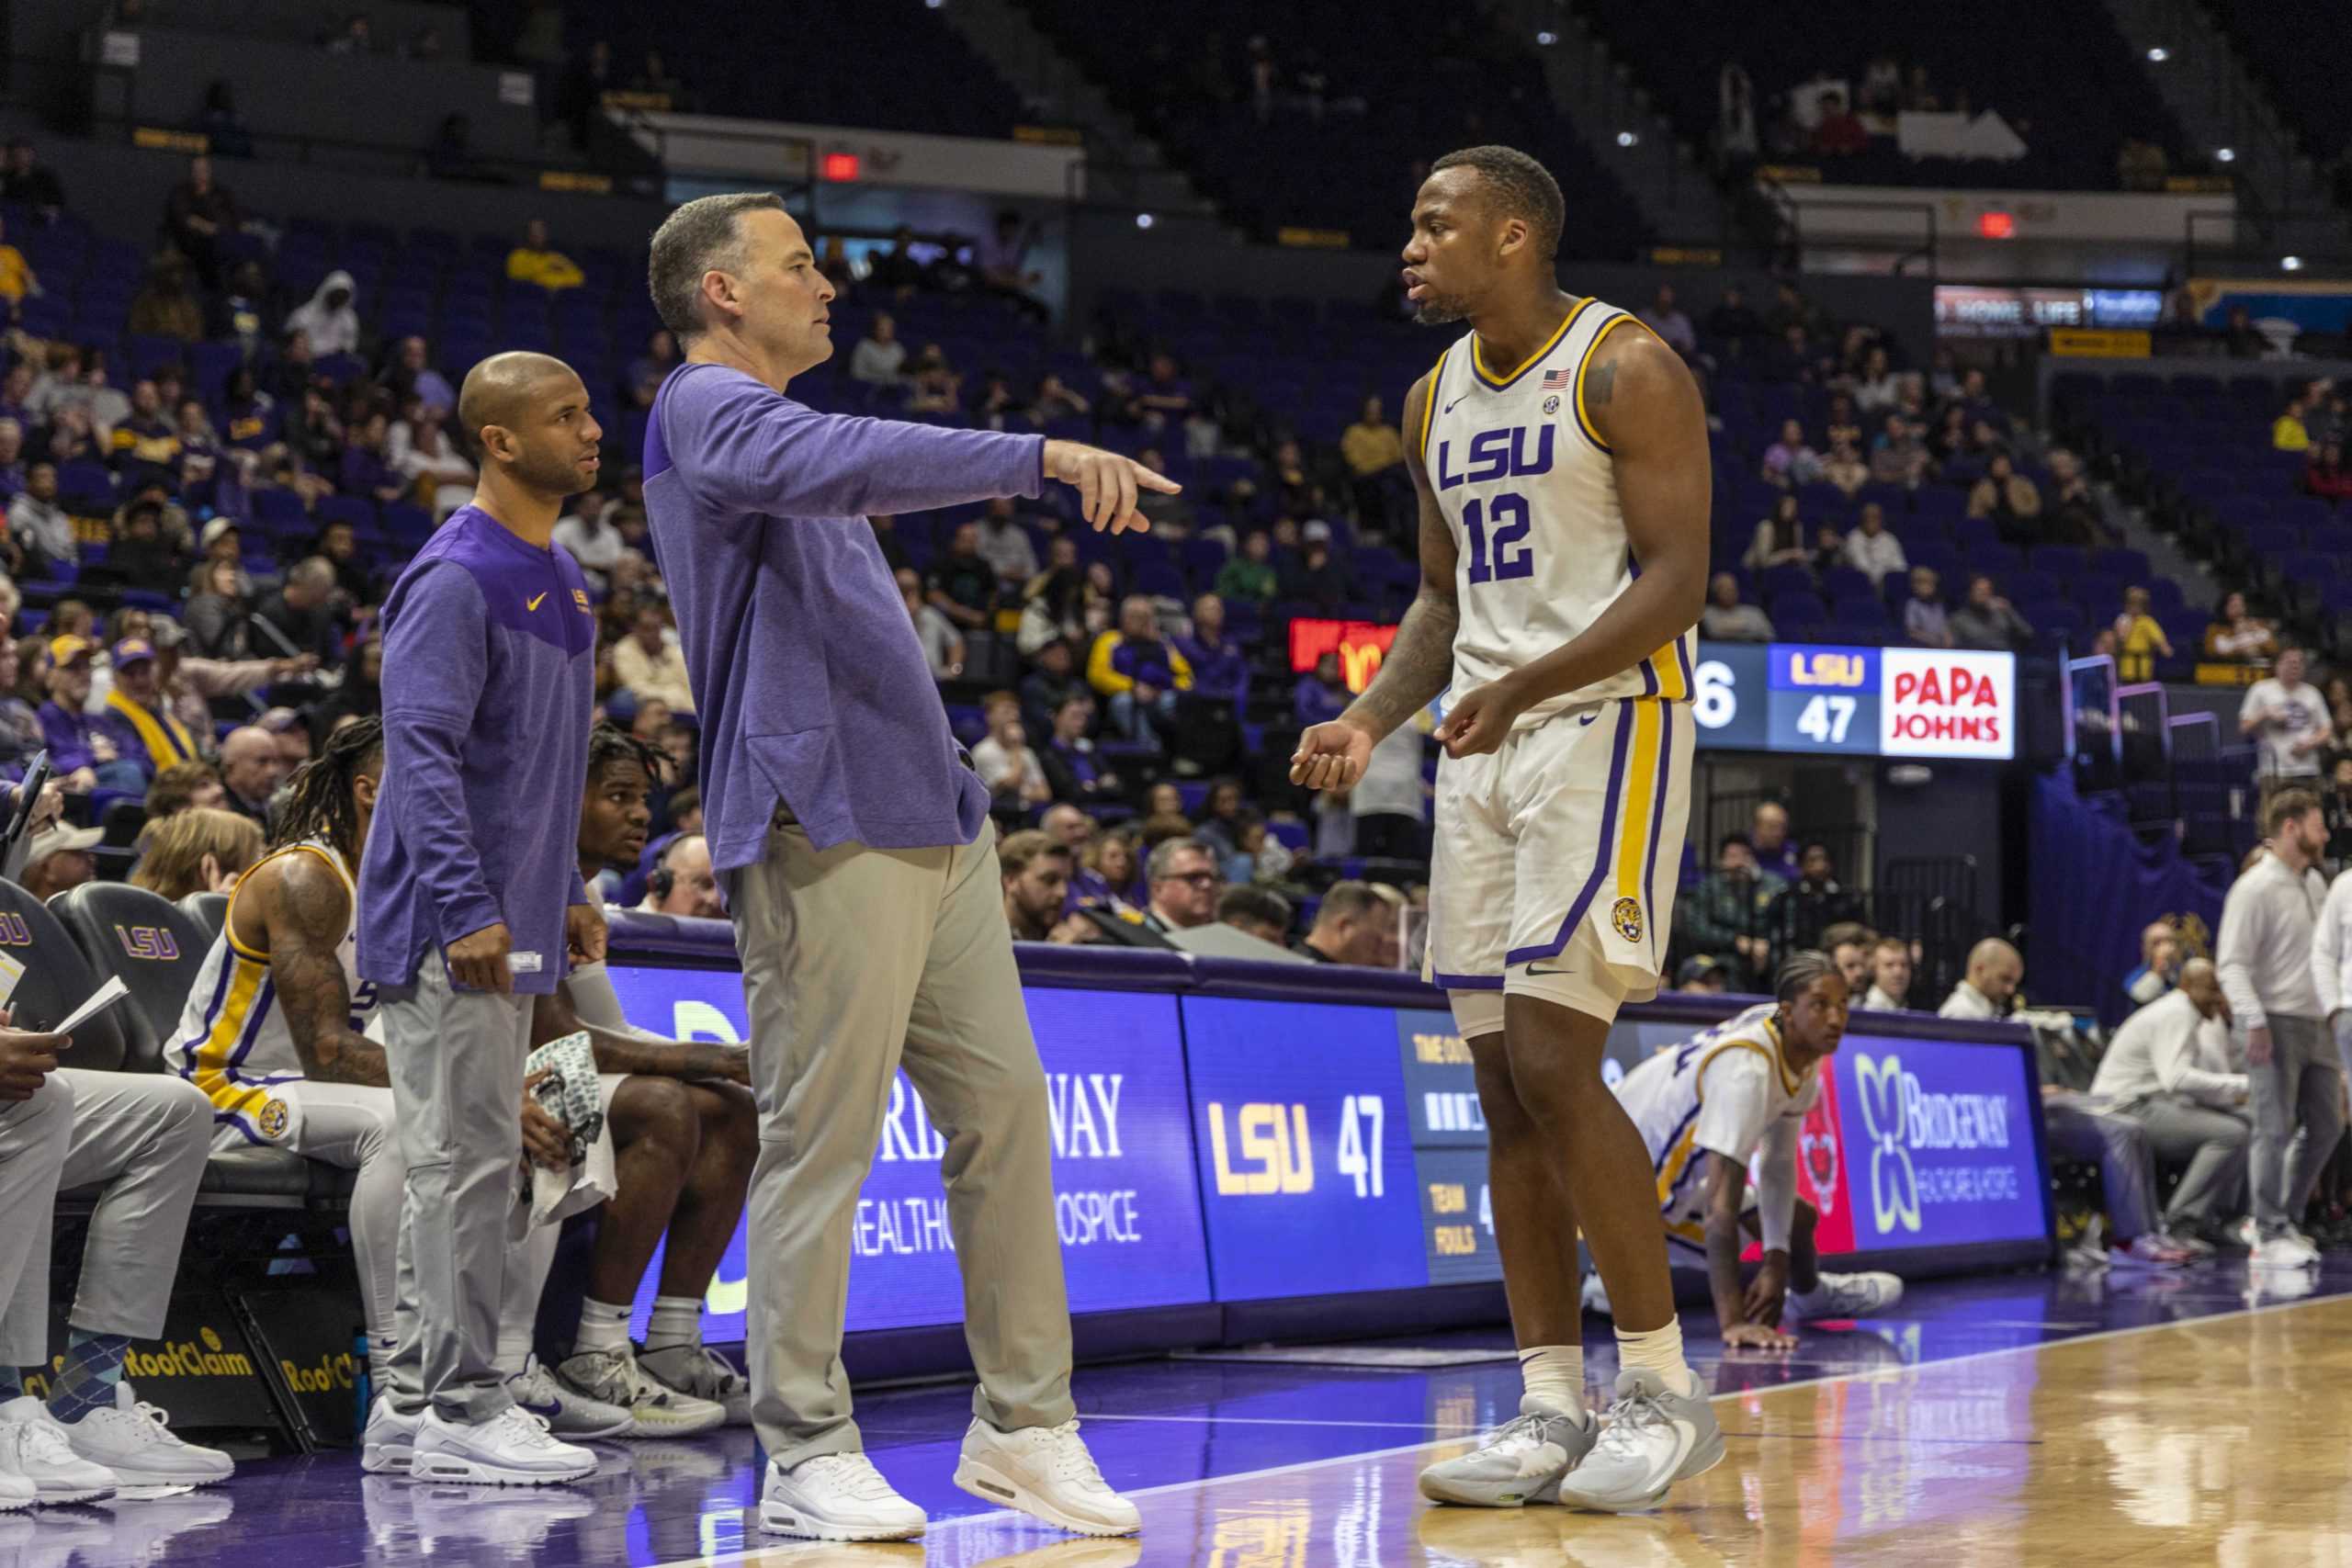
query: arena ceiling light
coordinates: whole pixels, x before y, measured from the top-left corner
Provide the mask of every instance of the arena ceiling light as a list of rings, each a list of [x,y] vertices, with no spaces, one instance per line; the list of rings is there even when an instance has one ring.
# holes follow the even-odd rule
[[[1558,35],[1555,32],[1547,29],[1538,31],[1535,35],[1535,40],[1540,47],[1552,47],[1558,42]]]
[[[2229,164],[2234,162],[2236,155],[2233,149],[2229,147],[2222,147],[2216,149],[2214,155],[2217,161],[2222,164]]]
[[[1156,220],[1153,214],[1148,212],[1137,212],[1135,219],[1136,226],[1140,230],[1148,231],[1154,227]]]
[[[2281,256],[2279,264],[2283,271],[2293,272],[2302,270],[2305,264],[2303,258],[2294,254]]]
[[[2146,51],[2146,59],[2153,63],[2164,63],[2170,58],[2168,50],[2161,46],[2153,46]]]
[[[1637,133],[1629,130],[1618,131],[1615,143],[1622,148],[1631,148],[1638,143],[1639,138]]]

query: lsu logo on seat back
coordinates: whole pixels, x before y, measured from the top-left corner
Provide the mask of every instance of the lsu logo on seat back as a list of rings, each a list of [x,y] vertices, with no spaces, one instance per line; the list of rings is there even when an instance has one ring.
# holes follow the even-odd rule
[[[156,962],[175,961],[181,955],[175,936],[167,928],[150,926],[127,926],[118,923],[112,928],[127,955],[135,960]]]

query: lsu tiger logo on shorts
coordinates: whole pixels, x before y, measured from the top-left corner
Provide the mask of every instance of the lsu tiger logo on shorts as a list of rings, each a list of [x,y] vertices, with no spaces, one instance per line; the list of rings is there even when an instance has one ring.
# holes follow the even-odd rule
[[[266,1101],[255,1119],[255,1124],[262,1136],[274,1141],[282,1139],[288,1131],[289,1121],[289,1110],[284,1099],[273,1097]]]
[[[1615,931],[1628,942],[1638,943],[1643,940],[1644,923],[1642,906],[1635,897],[1621,897],[1613,903],[1611,912],[1611,922]]]

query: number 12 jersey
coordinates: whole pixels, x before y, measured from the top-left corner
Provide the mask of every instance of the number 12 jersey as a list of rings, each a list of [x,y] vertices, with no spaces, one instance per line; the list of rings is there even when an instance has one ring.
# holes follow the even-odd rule
[[[1444,353],[1434,370],[1419,439],[1430,486],[1456,542],[1458,617],[1451,694],[1455,697],[1532,662],[1584,632],[1638,576],[1620,503],[1611,453],[1593,419],[1591,363],[1603,341],[1617,329],[1643,330],[1627,311],[1589,299],[1577,302],[1550,339],[1524,365],[1498,367],[1484,362],[1476,333],[1467,333]],[[1516,728],[1528,728],[1563,711],[1611,698],[1690,699],[1695,627],[1626,671],[1529,708]]]

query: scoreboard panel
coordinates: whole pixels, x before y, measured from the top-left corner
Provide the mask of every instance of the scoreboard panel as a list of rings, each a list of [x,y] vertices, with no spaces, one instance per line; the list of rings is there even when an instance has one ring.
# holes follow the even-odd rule
[[[1896,758],[2011,760],[2016,750],[2016,659],[2012,654],[1967,650],[1705,642],[1699,647],[1692,705],[1700,746],[1714,749]]]

